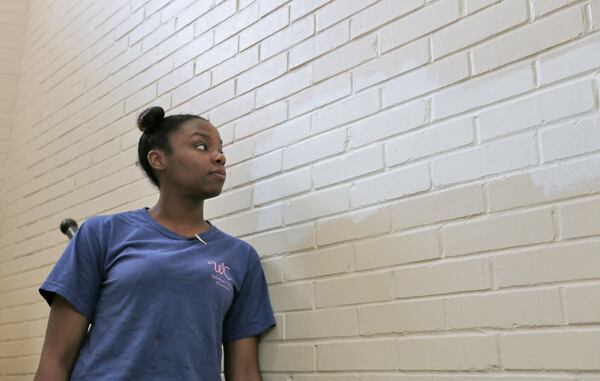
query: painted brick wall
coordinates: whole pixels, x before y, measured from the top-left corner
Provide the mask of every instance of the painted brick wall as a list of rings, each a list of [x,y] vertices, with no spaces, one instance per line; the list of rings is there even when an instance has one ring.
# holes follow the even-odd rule
[[[152,205],[157,195],[135,165],[137,138],[135,117],[145,106],[162,105],[169,113],[194,112],[211,118],[225,140],[229,174],[223,195],[206,203],[207,218],[224,230],[250,241],[262,256],[279,325],[261,343],[261,363],[265,381],[428,381],[491,380],[600,381],[600,124],[599,120],[600,0],[204,0],[32,1],[28,12],[18,95],[6,171],[6,190],[1,202],[0,243],[0,381],[30,380],[36,368],[49,310],[36,291],[67,243],[56,227],[67,216],[82,221],[91,215]],[[1,22],[13,22],[3,12]]]

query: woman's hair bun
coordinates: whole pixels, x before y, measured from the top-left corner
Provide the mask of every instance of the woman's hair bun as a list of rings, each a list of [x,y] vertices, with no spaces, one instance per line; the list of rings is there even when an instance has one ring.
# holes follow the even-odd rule
[[[149,133],[153,132],[161,123],[165,117],[165,113],[162,107],[155,106],[145,110],[138,116],[137,123],[138,127],[142,132]]]

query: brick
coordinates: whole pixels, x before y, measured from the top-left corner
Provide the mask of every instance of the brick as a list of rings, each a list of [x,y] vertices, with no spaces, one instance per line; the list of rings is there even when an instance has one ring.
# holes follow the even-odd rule
[[[354,336],[358,333],[358,328],[356,313],[354,309],[345,308],[343,309],[332,309],[307,312],[290,313],[286,314],[286,339],[300,339],[329,337],[337,337]]]
[[[311,278],[319,276],[343,273],[351,271],[353,264],[353,251],[352,246],[347,245],[332,248],[319,250],[314,252],[287,256],[284,260],[284,280],[294,280]]]
[[[247,234],[255,233],[279,227],[282,225],[282,209],[280,204],[276,204],[258,209],[253,209],[248,212],[240,213],[217,220],[214,221],[219,228],[231,235],[240,236]]]
[[[254,185],[254,205],[261,205],[277,199],[285,198],[293,195],[307,191],[311,189],[311,175],[310,168],[306,168],[284,174],[273,179],[259,182]]]
[[[598,354],[600,339],[600,332],[595,330],[581,330],[577,331],[567,331],[563,332],[557,331],[509,333],[500,336],[500,349],[504,367],[506,370],[530,369],[563,370],[573,369],[582,370],[598,370],[600,366],[598,360]]]
[[[388,232],[390,223],[389,216],[389,210],[385,207],[374,207],[358,211],[344,214],[339,216],[318,220],[316,228],[317,240],[318,245],[322,245],[376,235]]]
[[[279,100],[299,91],[311,85],[312,66],[308,65],[288,72],[282,76],[266,83],[256,90],[256,97],[257,107],[262,107],[270,104],[275,101]]]
[[[318,56],[328,52],[349,41],[349,31],[350,27],[348,21],[336,25],[318,34],[313,37],[306,40],[295,46],[289,50],[289,58],[290,68],[296,67]]]
[[[469,76],[468,62],[467,55],[461,52],[454,55],[428,65],[408,73],[384,83],[382,90],[383,108],[394,105],[447,86],[462,80]]]
[[[267,331],[266,333],[259,336],[259,340],[263,342],[283,341],[285,329],[284,325],[285,323],[283,314],[275,314],[276,323],[276,327]]]
[[[292,252],[315,247],[315,231],[312,223],[302,225],[286,228],[250,237],[246,239],[254,246],[261,256],[269,256],[283,253]]]
[[[513,328],[523,326],[536,326],[559,325],[563,323],[561,301],[559,291],[556,287],[552,289],[546,289],[508,292],[452,297],[445,299],[445,306],[447,329],[484,328]]]
[[[600,230],[598,222],[600,222],[600,203],[598,199],[590,199],[559,206],[559,212],[561,223],[561,236],[568,239],[588,236],[599,235]]]
[[[311,130],[313,134],[325,131],[361,118],[365,116],[376,112],[379,108],[379,89],[374,89],[349,98],[344,99],[341,101],[320,109],[313,114]]]
[[[382,53],[405,44],[413,40],[454,21],[460,17],[459,10],[459,1],[455,0],[445,0],[433,3],[427,5],[421,9],[390,24],[381,29],[380,34],[380,48]]]
[[[196,113],[201,114],[221,104],[234,97],[234,87],[233,80],[231,80],[215,87],[213,87],[206,91],[198,95],[190,100],[190,108],[194,110]]]
[[[391,78],[423,65],[429,62],[429,44],[428,39],[423,38],[397,49],[388,52],[353,69],[353,84],[356,91]],[[394,4],[404,4],[404,2],[394,2]]]
[[[396,18],[398,18],[414,10],[424,3],[420,0],[399,1],[389,0],[384,0],[373,5],[354,15],[351,20],[351,38],[353,39],[357,36],[376,28]]]
[[[125,19],[123,23],[119,24],[115,29],[113,34],[115,40],[117,40],[128,34],[144,21],[144,11],[145,10],[141,9],[136,12],[130,15]],[[4,32],[7,32],[6,28]]]
[[[411,265],[407,266],[395,271],[396,291],[396,298],[401,298],[419,296],[426,296],[480,290],[488,290],[491,286],[491,275],[489,263],[487,258],[476,258],[457,261],[439,262],[433,264]]]
[[[214,30],[214,35],[215,43],[218,43],[245,29],[254,23],[259,20],[258,3],[255,3],[235,14],[231,17],[224,21],[217,23],[214,28],[208,28]]]
[[[480,136],[483,141],[488,140],[507,134],[527,129],[545,122],[548,123],[566,117],[593,110],[594,104],[592,84],[588,79],[535,94],[526,98],[516,100],[482,112],[479,116]]]
[[[592,117],[570,122],[542,130],[540,136],[543,162],[547,163],[556,160],[584,154],[592,153],[600,149],[598,128],[600,127],[600,120],[596,117]]]
[[[283,165],[284,169],[289,169],[327,157],[344,152],[347,139],[346,131],[342,128],[328,133],[319,135],[296,144],[284,148],[283,155]]]
[[[305,113],[321,106],[325,105],[350,94],[351,92],[350,73],[344,73],[325,81],[289,98],[289,113],[290,117],[296,116]]]
[[[463,370],[467,371],[480,370],[485,370],[499,366],[499,361],[496,346],[496,339],[494,335],[472,334],[462,334],[458,336],[432,337],[408,337],[399,339],[399,358],[398,365],[401,370]]]
[[[315,291],[313,283],[306,282],[302,283],[287,284],[279,285],[275,285],[269,288],[269,292],[274,311],[280,312],[283,311],[310,309],[314,306],[315,298]]]
[[[168,5],[161,10],[162,20],[168,20],[174,17],[185,8],[191,4],[193,0],[181,0],[177,1],[170,1]]]
[[[431,300],[425,300],[402,302],[397,302],[374,305],[364,306],[358,308],[358,316],[359,330],[361,335],[371,335],[391,333],[399,333],[443,330],[445,328],[444,317],[444,307],[441,299],[435,299]]]
[[[260,345],[259,354],[259,360],[262,371],[270,372],[271,371],[314,371],[316,368],[316,349],[314,345],[310,344],[274,344],[267,343]]]
[[[145,20],[139,25],[133,29],[129,33],[129,45],[133,45],[142,39],[149,34],[154,30],[159,27],[160,23],[160,14],[155,14],[155,15]],[[136,13],[140,13],[143,14],[143,9]]]
[[[528,285],[587,279],[596,279],[600,266],[600,260],[597,254],[600,247],[598,242],[582,242],[578,243],[568,243],[536,249],[522,250],[518,252],[493,257],[496,276],[496,281],[499,287],[508,287],[520,285]]]
[[[533,0],[533,15],[537,18],[551,12],[572,2],[572,0]]]
[[[437,229],[429,229],[425,230],[397,235],[380,237],[368,241],[355,244],[356,270],[364,270],[378,268],[385,268],[392,266],[434,259],[440,257],[441,249]]]
[[[490,181],[489,186],[488,201],[490,210],[495,211],[521,206],[556,200],[594,193],[600,190],[600,163],[598,159],[586,158],[585,159],[556,166],[533,170],[523,174],[514,175]]]
[[[564,287],[564,297],[566,321],[570,324],[577,323],[597,323],[600,319],[600,304],[597,296],[600,291],[600,285],[596,284],[591,285],[579,285]]]
[[[384,165],[381,145],[377,145],[353,151],[346,155],[318,163],[313,168],[313,180],[315,188],[321,188],[326,186],[381,170]]]
[[[313,63],[313,81],[318,82],[341,72],[348,70],[361,63],[376,57],[377,53],[377,34],[373,34],[351,42],[317,59]]]
[[[263,40],[260,44],[261,61],[283,51],[313,35],[314,33],[314,17],[308,16],[293,22],[290,26]]]
[[[388,166],[392,166],[405,163],[435,154],[472,144],[474,141],[474,135],[473,124],[470,118],[464,118],[449,122],[413,132],[388,141],[385,146],[385,152],[386,162]]]
[[[283,258],[274,258],[272,259],[263,260],[261,264],[265,275],[266,280],[269,285],[283,282]],[[261,253],[258,254],[261,255]]]
[[[240,139],[272,127],[286,120],[287,114],[287,106],[285,102],[279,102],[255,111],[248,115],[235,121],[235,138]]]
[[[542,209],[497,216],[483,217],[476,219],[445,226],[442,231],[444,251],[447,256],[453,256],[512,247],[552,241],[555,235],[552,220],[552,214],[550,209]]]
[[[161,95],[167,91],[171,90],[188,81],[192,79],[193,75],[193,63],[189,63],[174,70],[165,76],[161,78],[158,82],[158,89],[157,91],[158,95]]]
[[[311,12],[332,0],[307,0],[300,2],[291,2],[291,20],[295,20]]]
[[[281,171],[281,161],[282,151],[276,151],[262,156],[261,156],[228,169],[228,173],[231,179],[231,186],[235,187],[253,182],[262,178]]]
[[[392,226],[393,230],[401,230],[412,227],[477,215],[485,211],[482,188],[481,184],[475,184],[438,191],[421,196],[414,197],[392,204],[391,210],[392,218]]]
[[[357,341],[333,343],[319,343],[316,345],[317,349],[317,367],[319,371],[390,370],[397,368],[398,356],[398,346],[396,340],[392,339],[364,340]]]
[[[173,105],[181,104],[183,102],[190,99],[194,96],[210,88],[210,75],[206,74],[202,74],[193,78],[182,85],[178,86],[173,92],[172,97],[172,101]]]
[[[252,201],[252,188],[245,188],[240,190],[225,192],[220,197],[207,200],[205,204],[205,212],[206,218],[211,218],[218,217],[223,215],[250,208]]]
[[[518,95],[527,91],[533,89],[533,78],[532,69],[529,63],[515,67],[511,67],[483,76],[460,85],[449,88],[433,95],[433,116],[436,120],[453,115]]]
[[[378,0],[349,0],[341,1],[333,1],[316,11],[316,26],[317,32],[327,28],[332,25],[335,24],[351,15],[360,11],[371,4],[375,3]]]
[[[128,98],[125,102],[125,112],[128,113],[135,110],[148,103],[156,98],[156,93],[157,89],[156,84],[154,84],[147,87],[128,97]]]
[[[212,8],[212,4],[209,2],[192,2],[191,5],[183,10],[179,11],[175,14],[176,25],[176,29],[180,29],[186,26],[194,21],[207,12]]]
[[[591,12],[593,23],[593,30],[596,31],[600,30],[600,3],[598,0],[594,0],[591,4]]]
[[[233,56],[237,53],[237,38],[231,38],[221,43],[202,53],[198,59],[194,62],[196,75],[206,72],[209,69]]]
[[[241,51],[249,47],[271,35],[287,26],[289,22],[289,7],[284,7],[261,19],[253,25],[243,30],[240,34],[239,39],[239,45]]]
[[[199,36],[215,28],[215,26],[220,25],[225,20],[236,13],[236,1],[227,0],[216,6],[194,22],[194,37]],[[237,44],[237,37],[236,39],[235,38]]]
[[[244,161],[253,157],[255,152],[256,140],[254,137],[252,137],[245,139],[236,141],[226,147],[226,163],[230,166],[234,165],[240,162]]]
[[[287,200],[284,209],[284,222],[287,224],[292,224],[297,222],[304,221],[342,212],[347,210],[349,206],[349,186],[341,186],[335,188],[312,192],[307,195]]]
[[[212,71],[212,81],[213,85],[220,83],[247,70],[255,65],[259,62],[258,55],[258,47],[254,47],[241,52],[230,59],[215,67]],[[242,93],[245,91],[238,91],[238,93]]]
[[[396,199],[401,198],[430,189],[431,185],[429,174],[429,164],[425,163],[390,171],[355,182],[350,193],[350,203],[352,208],[361,207],[375,203],[387,202]]]
[[[153,48],[157,46],[168,38],[176,33],[180,33],[186,35],[190,41],[193,36],[193,31],[190,35],[191,28],[187,28],[177,32],[175,30],[175,20],[163,24],[148,35],[141,41],[142,51],[144,53],[149,51]]]
[[[277,77],[286,72],[287,68],[287,57],[284,53],[260,64],[253,68],[238,76],[237,81],[237,94],[243,93]]]
[[[426,101],[420,100],[396,107],[377,114],[371,117],[363,119],[353,124],[350,128],[350,148],[358,147],[385,138],[402,133],[423,125],[427,122],[427,116],[428,110]]]
[[[255,107],[255,98],[254,93],[247,93],[228,101],[213,109],[208,113],[208,117],[214,126],[221,126],[228,122],[241,116],[249,114]]]
[[[536,22],[504,36],[499,37],[482,46],[473,49],[473,63],[475,73],[482,73],[549,48],[582,35],[585,30],[581,8],[574,7],[570,9]]]
[[[287,122],[276,127],[265,131],[257,135],[257,139],[259,139],[260,144],[256,144],[255,153],[258,155],[280,148],[287,146],[291,144],[302,140],[309,136],[310,120],[308,117],[300,117]]]
[[[527,0],[510,0],[501,2],[494,6],[486,9],[474,16],[465,18],[433,34],[432,39],[432,45],[433,59],[435,60],[448,54],[469,46],[524,23],[528,21],[528,4]]]
[[[466,3],[466,9],[469,14],[471,14],[489,6],[490,5],[498,2],[498,0],[467,0]]]

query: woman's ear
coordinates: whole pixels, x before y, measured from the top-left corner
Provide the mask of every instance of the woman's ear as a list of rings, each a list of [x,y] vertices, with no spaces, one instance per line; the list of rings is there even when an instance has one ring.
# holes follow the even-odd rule
[[[166,159],[167,161],[166,157],[162,151],[158,150],[150,150],[147,155],[147,158],[150,165],[154,170],[160,171],[165,169]]]

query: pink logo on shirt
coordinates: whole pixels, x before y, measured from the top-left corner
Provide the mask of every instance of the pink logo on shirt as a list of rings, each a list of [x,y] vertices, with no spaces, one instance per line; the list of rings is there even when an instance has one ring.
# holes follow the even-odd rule
[[[230,267],[226,266],[223,262],[219,263],[217,263],[211,260],[212,261],[208,261],[208,263],[213,265],[215,273],[225,276],[228,280],[232,280],[232,278],[228,275],[227,271],[230,270]]]

